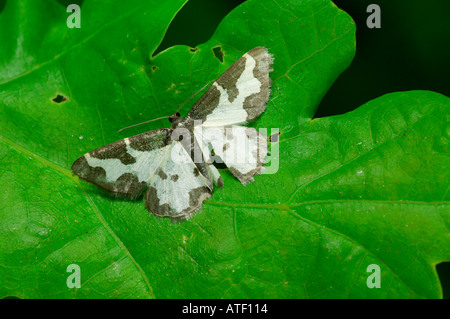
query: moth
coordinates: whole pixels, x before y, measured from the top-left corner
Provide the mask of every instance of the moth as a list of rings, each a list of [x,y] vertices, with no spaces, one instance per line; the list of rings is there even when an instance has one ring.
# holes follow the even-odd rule
[[[254,181],[254,175],[262,171],[265,158],[268,152],[266,136],[255,129],[239,125],[255,119],[264,112],[271,92],[269,74],[272,70],[273,57],[265,47],[256,47],[246,53],[221,75],[197,101],[184,119],[178,112],[169,117],[172,127],[153,130],[117,141],[94,150],[77,159],[72,166],[72,171],[82,179],[119,196],[135,198],[144,193],[145,204],[147,209],[156,216],[166,216],[176,220],[184,220],[200,209],[203,201],[211,196],[214,186],[222,187],[224,182],[213,162],[221,159],[232,174],[244,185]]]

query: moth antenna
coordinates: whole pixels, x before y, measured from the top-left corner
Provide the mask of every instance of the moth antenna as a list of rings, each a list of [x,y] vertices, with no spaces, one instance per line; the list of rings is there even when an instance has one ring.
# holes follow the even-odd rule
[[[167,118],[171,117],[169,116],[163,116],[165,117],[161,117],[136,124],[126,127],[120,129],[120,130],[117,131],[120,132],[126,129],[127,129],[144,124],[154,121]],[[190,100],[200,92],[212,82],[216,80],[211,80],[187,100],[179,107],[175,113],[179,113],[177,112]]]
[[[148,123],[154,121],[167,118],[171,117],[169,116],[163,116],[165,117],[161,117],[154,119],[153,119],[143,122],[136,124],[126,127],[119,129],[118,132],[121,132],[123,130],[137,126]]]
[[[176,112],[179,112],[182,107],[190,100],[200,92],[212,82],[216,80],[212,80],[210,81],[200,89],[193,95],[187,100],[178,108]]]

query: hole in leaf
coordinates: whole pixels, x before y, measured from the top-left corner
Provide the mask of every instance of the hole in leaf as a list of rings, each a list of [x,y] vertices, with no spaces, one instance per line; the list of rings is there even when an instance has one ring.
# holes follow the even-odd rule
[[[67,101],[67,98],[64,96],[59,94],[54,98],[51,100],[56,103],[61,103]]]
[[[226,165],[219,156],[216,155],[213,149],[210,152],[210,159],[213,163],[214,166],[219,169],[226,169],[227,167]]]
[[[151,68],[153,72],[157,70],[159,68],[156,66],[152,66],[152,68]]]
[[[212,48],[212,50],[214,54],[214,55],[218,60],[219,58],[219,60],[222,64],[224,60],[224,55],[221,47],[220,46]]]
[[[221,162],[217,163],[219,162],[214,162],[214,166],[218,169],[226,169],[227,167],[225,163]]]
[[[189,49],[191,53],[194,53],[198,51],[200,49],[196,48],[191,48]]]
[[[279,137],[281,133],[277,132],[279,133],[276,133],[272,135],[269,137],[269,141],[272,143],[277,143],[279,141]]]
[[[155,56],[166,49],[175,45],[186,45],[190,47],[195,47],[200,44],[207,42],[209,38],[213,35],[218,25],[227,14],[236,7],[246,0],[189,0],[177,14],[170,24],[168,29],[161,43],[152,56]]]

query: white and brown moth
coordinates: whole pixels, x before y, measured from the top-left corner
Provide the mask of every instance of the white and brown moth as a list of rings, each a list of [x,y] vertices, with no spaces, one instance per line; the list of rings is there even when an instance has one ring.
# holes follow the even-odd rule
[[[112,143],[89,152],[75,161],[72,166],[73,172],[81,178],[117,195],[134,198],[144,193],[146,206],[151,213],[158,216],[168,216],[175,220],[188,218],[201,207],[203,201],[212,195],[213,185],[222,186],[223,181],[217,169],[212,163],[211,150],[215,153],[214,158],[220,158],[234,176],[244,185],[253,181],[253,176],[261,171],[267,154],[267,137],[254,129],[237,125],[256,119],[264,112],[270,93],[270,83],[269,72],[271,71],[272,57],[264,47],[256,47],[245,54],[220,76],[190,110],[185,119],[176,113],[170,117],[171,127],[153,130]]]

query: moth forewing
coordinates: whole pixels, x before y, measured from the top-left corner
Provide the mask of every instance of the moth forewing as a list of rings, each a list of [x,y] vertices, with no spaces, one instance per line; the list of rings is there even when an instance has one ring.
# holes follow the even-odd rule
[[[167,150],[167,146],[169,142],[169,129],[157,129],[117,141],[87,153],[75,161],[72,166],[72,171],[82,179],[92,183],[112,193],[128,197],[135,197],[140,195],[147,185],[148,180],[158,167],[163,155]]]
[[[270,81],[269,74],[273,60],[272,55],[268,53],[267,49],[263,47],[256,47],[245,54],[239,59],[218,78],[192,108],[188,114],[188,118],[203,120],[203,127],[211,127],[224,126],[238,124],[253,120],[264,112],[270,93]]]

